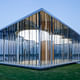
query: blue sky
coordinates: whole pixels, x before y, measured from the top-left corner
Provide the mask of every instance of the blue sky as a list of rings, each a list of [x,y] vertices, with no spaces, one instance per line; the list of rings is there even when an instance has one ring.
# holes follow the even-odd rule
[[[55,16],[63,22],[68,25],[73,29],[80,34],[80,0],[0,0],[0,29],[6,27],[4,26],[8,25],[25,16],[28,14],[29,14],[36,10],[40,8],[44,8],[45,9],[49,12]]]

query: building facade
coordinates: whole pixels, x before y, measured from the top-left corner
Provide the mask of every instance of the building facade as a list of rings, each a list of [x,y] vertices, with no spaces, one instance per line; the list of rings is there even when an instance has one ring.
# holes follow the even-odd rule
[[[8,26],[1,30],[0,31],[0,63],[10,64],[17,65],[33,67],[44,67],[44,68],[49,66],[53,66],[57,64],[61,64],[68,63],[76,62],[80,60],[80,35],[69,27],[56,18],[50,14],[45,10],[44,9],[40,9],[36,11],[20,20]]]

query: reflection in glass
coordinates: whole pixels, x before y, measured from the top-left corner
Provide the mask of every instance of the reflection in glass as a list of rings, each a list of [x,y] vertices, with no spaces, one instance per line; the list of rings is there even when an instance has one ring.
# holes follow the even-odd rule
[[[0,62],[10,63],[13,64],[28,65],[39,66],[52,65],[70,62],[74,61],[78,61],[80,58],[80,39],[78,34],[61,22],[55,18],[49,15],[44,11],[40,11],[35,14],[24,19],[9,26],[10,27],[5,28],[0,31]]]

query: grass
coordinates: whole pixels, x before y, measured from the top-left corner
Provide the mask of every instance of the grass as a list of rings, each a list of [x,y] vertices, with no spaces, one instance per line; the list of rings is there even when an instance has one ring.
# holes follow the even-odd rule
[[[40,70],[42,71],[36,70],[27,69],[16,67],[12,67],[8,66],[0,65],[0,80],[80,80],[80,64],[71,64],[73,65],[69,65],[61,67],[54,68],[46,70]]]

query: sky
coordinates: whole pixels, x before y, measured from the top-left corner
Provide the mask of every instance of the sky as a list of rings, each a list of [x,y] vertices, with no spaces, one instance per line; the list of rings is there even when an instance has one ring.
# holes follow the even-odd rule
[[[0,0],[0,29],[1,29],[10,24],[16,21],[29,14],[41,8],[44,8],[45,9],[56,17],[64,23],[66,24],[78,33],[80,34],[80,0]]]

